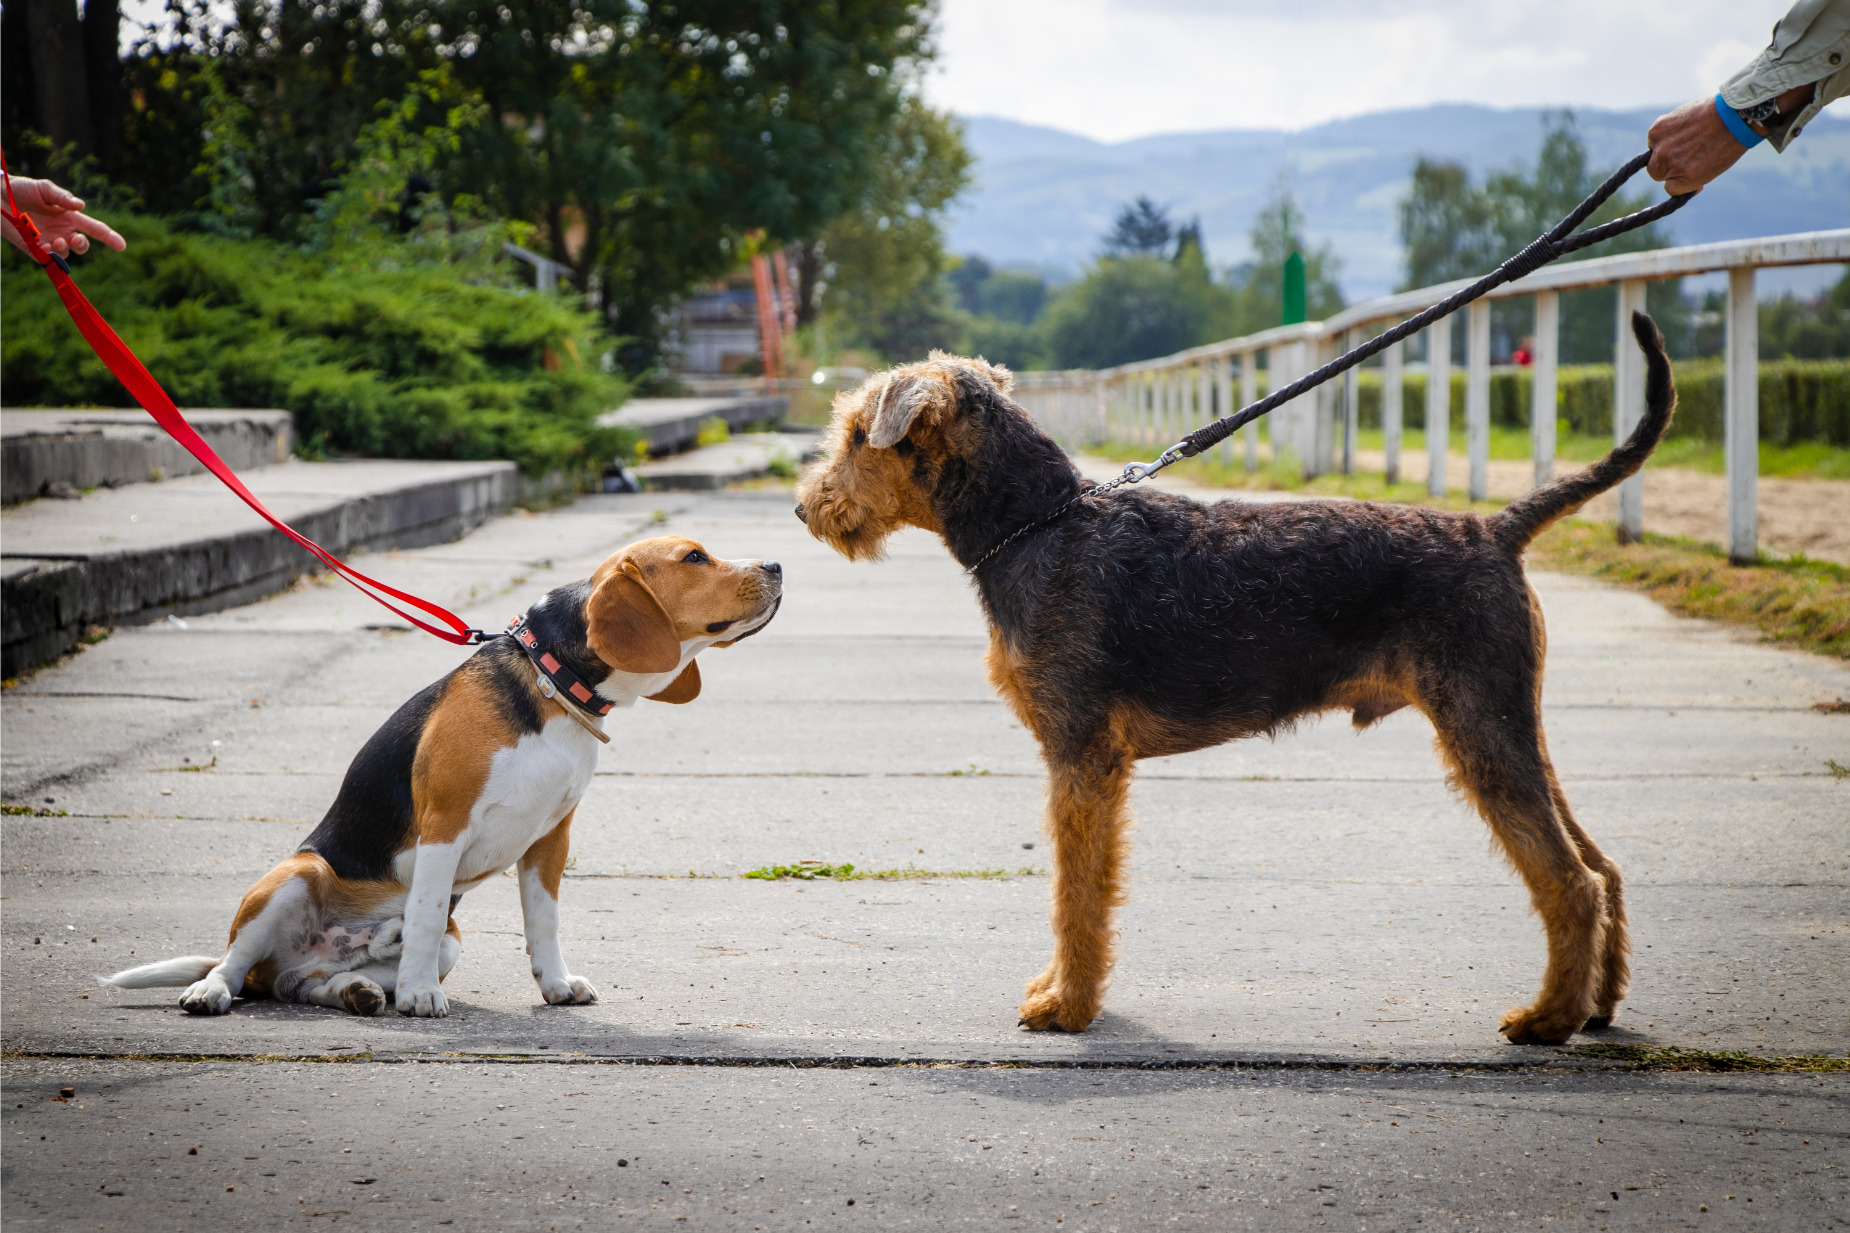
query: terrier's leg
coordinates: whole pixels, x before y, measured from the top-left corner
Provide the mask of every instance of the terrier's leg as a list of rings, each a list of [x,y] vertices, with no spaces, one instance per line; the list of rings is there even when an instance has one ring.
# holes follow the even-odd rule
[[[1028,984],[1020,1013],[1020,1024],[1036,1030],[1084,1031],[1097,1016],[1113,961],[1111,913],[1123,902],[1122,867],[1125,856],[1125,800],[1134,762],[1129,750],[1103,734],[1070,763],[1051,760],[1047,827],[1053,850],[1052,921],[1055,953],[1047,969]]]
[[[1607,958],[1608,905],[1606,879],[1588,863],[1556,804],[1540,739],[1539,705],[1519,695],[1463,702],[1448,698],[1429,712],[1438,731],[1438,745],[1453,769],[1453,783],[1472,801],[1530,890],[1531,900],[1544,925],[1549,953],[1540,991],[1533,1005],[1508,1011],[1499,1028],[1513,1044],[1562,1043],[1593,1016]]]

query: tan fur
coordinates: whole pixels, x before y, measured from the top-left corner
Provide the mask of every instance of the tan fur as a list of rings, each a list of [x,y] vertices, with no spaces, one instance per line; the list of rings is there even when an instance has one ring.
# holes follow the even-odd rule
[[[522,872],[533,870],[537,872],[542,885],[555,902],[559,897],[561,881],[568,860],[570,827],[575,813],[574,809],[553,830],[529,847],[520,859],[519,866]]]
[[[494,753],[517,744],[519,735],[505,722],[483,679],[465,669],[453,679],[426,721],[413,762],[412,785],[417,843],[450,843],[458,839],[469,824],[472,810],[486,783]]]

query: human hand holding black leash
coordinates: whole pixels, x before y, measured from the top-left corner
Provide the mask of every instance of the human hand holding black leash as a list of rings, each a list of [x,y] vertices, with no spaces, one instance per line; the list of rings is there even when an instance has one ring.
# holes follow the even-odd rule
[[[965,572],[973,576],[1006,546],[1025,535],[1049,525],[1081,501],[1149,478],[1176,461],[1207,451],[1245,425],[1356,366],[1390,346],[1414,334],[1504,284],[1515,281],[1562,256],[1654,222],[1680,209],[1695,193],[1675,195],[1654,206],[1575,234],[1574,230],[1652,159],[1651,150],[1638,154],[1612,174],[1557,225],[1482,278],[1325,365],[1243,409],[1191,433],[1151,462],[1130,463],[1118,478],[1085,490],[1044,518],[1022,526],[997,543]]]

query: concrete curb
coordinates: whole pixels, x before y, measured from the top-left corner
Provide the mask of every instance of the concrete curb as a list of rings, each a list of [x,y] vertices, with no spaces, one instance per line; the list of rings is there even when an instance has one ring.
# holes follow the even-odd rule
[[[312,556],[267,526],[114,552],[7,556],[0,582],[0,668],[7,677],[68,651],[90,625],[141,625],[168,616],[222,610],[277,591],[318,567]],[[523,495],[523,479],[513,462],[452,465],[452,475],[344,495],[319,508],[283,515],[299,531],[339,555],[362,549],[415,548],[452,540],[487,521]]]
[[[202,473],[205,468],[140,409],[117,410],[0,410],[0,501],[7,505],[47,495],[54,484],[67,484],[78,490],[138,483]],[[184,416],[205,441],[236,471],[279,464],[290,458],[294,440],[291,414],[280,410],[188,410]]]
[[[722,418],[733,433],[740,433],[751,424],[767,422],[781,424],[788,412],[789,400],[781,396],[752,397],[660,398],[635,399],[599,418],[599,425],[629,427],[641,433],[652,455],[676,454],[696,445],[701,424],[712,418]]]

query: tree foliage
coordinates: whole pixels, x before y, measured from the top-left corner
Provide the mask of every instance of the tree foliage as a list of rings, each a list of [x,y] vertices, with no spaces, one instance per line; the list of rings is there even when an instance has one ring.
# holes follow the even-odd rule
[[[926,0],[673,0],[526,0],[494,5],[455,0],[167,0],[172,37],[146,38],[123,70],[130,95],[121,156],[101,170],[129,186],[146,210],[192,216],[225,232],[301,242],[317,220],[316,205],[346,173],[363,129],[440,68],[460,100],[477,108],[478,122],[456,128],[457,145],[436,157],[426,179],[446,204],[460,194],[509,219],[524,221],[626,343],[621,358],[631,370],[654,364],[668,306],[686,288],[730,270],[754,231],[780,242],[814,238],[825,225],[860,206],[891,150],[891,131],[932,48]],[[439,128],[457,101],[426,99],[407,130]],[[32,112],[7,76],[8,114]]]
[[[402,259],[392,270],[338,262],[272,241],[190,234],[151,218],[118,215],[113,219],[129,240],[128,251],[74,259],[80,282],[123,338],[182,406],[276,407],[294,412],[298,435],[309,449],[395,457],[517,460],[530,475],[595,470],[625,448],[625,433],[596,426],[597,416],[622,401],[625,383],[600,371],[597,321],[559,298],[490,283],[455,261]],[[48,280],[9,245],[4,260],[5,296],[0,311],[8,405],[126,405],[130,398],[73,327]]]
[[[1176,234],[1167,207],[1159,205],[1147,196],[1139,195],[1136,199],[1121,208],[1103,242],[1104,255],[1116,257],[1131,256],[1158,257],[1167,255]],[[1194,235],[1199,239],[1198,225]]]
[[[1286,183],[1281,183],[1256,219],[1248,238],[1254,257],[1230,270],[1229,283],[1235,296],[1231,319],[1227,323],[1228,337],[1254,333],[1282,324],[1282,287],[1286,260],[1293,251],[1301,255],[1305,264],[1306,304],[1308,320],[1322,320],[1346,307],[1337,279],[1340,263],[1328,245],[1312,246],[1304,236],[1306,218]]]
[[[956,347],[961,326],[942,279],[947,263],[942,240],[942,213],[968,183],[971,157],[964,145],[961,124],[952,116],[932,109],[915,96],[907,96],[879,144],[875,172],[862,196],[801,247],[799,258],[799,297],[806,321],[824,315],[838,344],[867,348],[896,361],[923,357],[932,347]]]
[[[1493,174],[1478,186],[1461,165],[1422,159],[1416,163],[1409,192],[1400,205],[1400,233],[1406,260],[1406,289],[1483,275],[1557,223],[1611,173],[1591,166],[1570,110],[1545,115],[1543,134],[1534,165]],[[1562,296],[1561,358],[1565,363],[1611,360],[1616,324],[1616,290],[1601,287]],[[1647,306],[1659,322],[1672,355],[1687,355],[1692,344],[1687,307],[1676,279],[1650,284]],[[1664,247],[1671,241],[1662,227],[1653,223],[1560,259],[1570,261]],[[1533,304],[1524,297],[1493,304],[1492,323],[1502,351],[1532,329]],[[1586,225],[1602,223],[1645,207],[1647,195],[1619,192],[1593,214]],[[1454,329],[1454,348],[1463,347],[1463,331]]]

